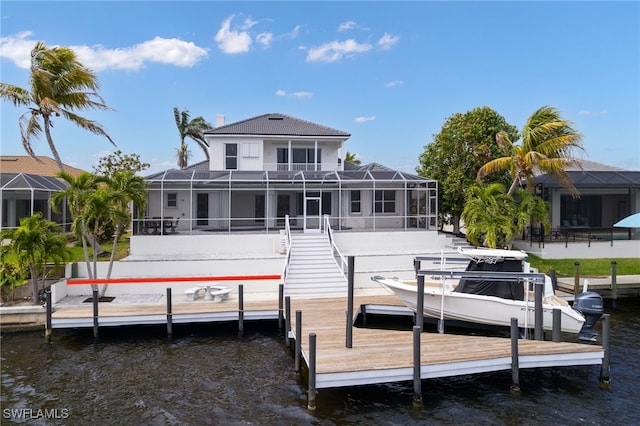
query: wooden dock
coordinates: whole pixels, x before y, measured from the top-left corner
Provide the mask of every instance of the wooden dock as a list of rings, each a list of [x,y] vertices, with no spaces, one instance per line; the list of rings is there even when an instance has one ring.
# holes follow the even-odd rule
[[[588,290],[597,292],[606,298],[629,297],[636,297],[640,296],[640,275],[617,275],[615,281],[615,289],[614,287],[612,277],[581,277],[579,280],[579,292],[583,291],[585,279],[588,281]],[[575,290],[575,277],[564,277],[557,279],[557,288],[559,291],[573,295]]]
[[[352,328],[352,348],[346,348],[346,325],[347,297],[332,298],[291,299],[291,329],[287,335],[295,340],[297,310],[301,318],[301,355],[308,366],[309,360],[309,333],[316,333],[317,339],[315,388],[327,388],[413,380],[413,331],[403,331],[357,328]],[[428,333],[420,333],[420,355],[421,363],[420,374],[423,379],[512,369],[511,341],[507,338]],[[547,341],[519,340],[519,368],[586,365],[602,364],[605,353],[602,346],[573,343],[556,343]],[[171,314],[173,324],[240,320],[238,294],[222,302],[202,301],[187,302],[181,298],[172,303]],[[166,301],[152,304],[99,304],[98,325],[103,326],[167,324],[167,308]],[[94,327],[93,307],[90,303],[83,306],[58,306],[51,316],[51,329]],[[243,295],[242,320],[277,319],[282,312],[278,295],[271,294],[269,298]],[[401,310],[405,307],[395,295],[380,294],[356,295],[354,305],[356,312],[361,305],[388,307],[392,310]]]

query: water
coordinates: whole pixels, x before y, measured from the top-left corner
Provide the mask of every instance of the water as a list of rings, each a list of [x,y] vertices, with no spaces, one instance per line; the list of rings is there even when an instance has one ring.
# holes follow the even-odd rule
[[[245,323],[245,334],[239,338],[235,324],[198,326],[174,325],[174,338],[168,341],[165,327],[101,328],[99,341],[94,344],[91,330],[55,331],[52,345],[45,343],[43,332],[6,333],[1,339],[2,423],[86,425],[93,423],[103,425],[361,425],[365,424],[398,425],[426,424],[431,425],[477,424],[490,425],[632,425],[640,420],[640,343],[640,301],[620,301],[612,319],[611,387],[603,390],[598,385],[600,366],[569,367],[520,371],[521,394],[510,394],[511,371],[422,381],[424,408],[412,408],[413,384],[409,382],[319,390],[316,411],[307,411],[306,385],[295,376],[292,357],[278,333],[276,323]]]

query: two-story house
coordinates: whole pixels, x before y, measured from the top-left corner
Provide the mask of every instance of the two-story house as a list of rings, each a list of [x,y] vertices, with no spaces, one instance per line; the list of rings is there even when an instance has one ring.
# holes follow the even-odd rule
[[[282,229],[285,216],[289,215],[291,227],[310,232],[321,231],[323,217],[328,216],[333,229],[370,230],[437,229],[437,181],[390,169],[376,163],[361,166],[343,161],[344,145],[351,134],[283,114],[266,114],[226,125],[222,116],[216,117],[216,127],[204,133],[209,146],[210,160],[180,170],[172,169],[146,177],[150,184],[148,214],[150,218],[170,218],[179,232],[231,231],[240,230],[268,231]],[[156,229],[161,234],[165,229]]]

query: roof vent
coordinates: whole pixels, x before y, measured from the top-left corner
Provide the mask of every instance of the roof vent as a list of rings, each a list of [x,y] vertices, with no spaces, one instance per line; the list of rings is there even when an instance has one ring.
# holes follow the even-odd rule
[[[278,120],[282,121],[283,119],[283,117],[275,116],[272,116],[268,117],[268,120]]]

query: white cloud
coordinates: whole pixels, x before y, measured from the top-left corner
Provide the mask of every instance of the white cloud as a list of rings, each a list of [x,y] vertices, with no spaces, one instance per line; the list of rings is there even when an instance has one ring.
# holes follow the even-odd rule
[[[347,21],[339,25],[338,30],[340,32],[349,30],[353,29],[357,27],[357,23],[353,21]]]
[[[289,93],[285,92],[287,91],[281,90],[280,89],[275,92],[277,96],[293,98],[300,99],[307,99],[312,97],[314,93],[310,92],[301,91]]]
[[[193,43],[174,38],[170,39],[155,37],[154,39],[137,44],[131,47],[114,49],[106,48],[100,45],[92,46],[65,46],[73,50],[82,64],[95,71],[99,71],[107,69],[117,69],[136,70],[140,69],[148,62],[163,63],[183,67],[190,67],[195,65],[202,59],[207,56],[207,50],[198,46]],[[0,56],[9,58],[19,67],[28,69],[30,65],[30,51],[37,42],[26,39],[33,33],[25,32],[14,36],[0,38]]]
[[[376,116],[363,116],[359,117],[354,118],[354,122],[358,123],[362,123],[370,121],[374,121],[376,118]]]
[[[353,55],[360,53],[364,53],[371,50],[372,48],[371,44],[365,43],[361,44],[352,39],[344,41],[334,41],[326,43],[320,46],[310,48],[307,55],[306,62],[334,62],[340,59],[344,56]]]
[[[256,40],[259,44],[263,45],[266,48],[270,47],[271,43],[273,39],[273,34],[269,32],[264,32],[257,35]]]
[[[225,53],[232,54],[244,53],[249,51],[252,41],[251,36],[243,29],[251,28],[253,21],[245,20],[244,24],[240,31],[235,29],[231,30],[231,22],[236,15],[231,15],[223,21],[214,39],[218,44],[219,49]]]
[[[386,33],[378,40],[377,44],[380,48],[384,50],[389,49],[393,46],[399,42],[399,36],[393,36],[387,33]]]
[[[596,111],[580,110],[578,114],[582,116],[601,116],[609,114],[607,113],[609,112],[605,109],[604,109],[600,111]]]
[[[384,87],[388,88],[392,88],[397,86],[401,86],[405,84],[404,83],[402,80],[392,80],[394,81],[390,81],[384,84]]]

